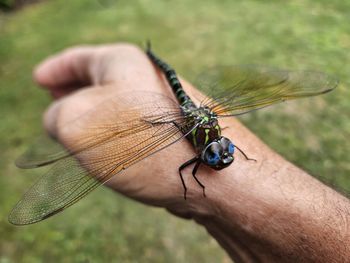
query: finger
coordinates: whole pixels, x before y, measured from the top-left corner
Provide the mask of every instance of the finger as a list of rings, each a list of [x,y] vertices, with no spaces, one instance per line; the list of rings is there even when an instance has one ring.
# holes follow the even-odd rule
[[[49,89],[53,94],[65,95],[65,93],[69,93],[73,90],[78,89],[84,86],[91,84],[91,66],[94,54],[96,49],[92,47],[75,47],[53,56],[47,59],[37,66],[34,72],[34,80],[40,85]]]

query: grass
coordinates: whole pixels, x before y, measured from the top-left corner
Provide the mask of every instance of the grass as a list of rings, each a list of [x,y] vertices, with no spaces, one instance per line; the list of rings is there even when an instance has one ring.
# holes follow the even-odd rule
[[[350,44],[350,4],[346,1],[322,1],[302,0],[286,2],[282,1],[203,1],[99,0],[54,0],[31,5],[15,13],[0,15],[0,193],[0,262],[140,262],[227,262],[228,258],[216,243],[205,231],[194,223],[175,218],[160,209],[150,208],[126,199],[102,188],[62,214],[36,225],[24,227],[15,227],[7,224],[7,214],[20,195],[42,171],[20,171],[14,167],[13,160],[23,151],[30,140],[41,131],[41,114],[50,101],[49,96],[32,83],[31,72],[34,66],[45,57],[72,45],[85,43],[94,44],[121,41],[143,44],[146,39],[151,39],[155,50],[188,79],[193,80],[196,73],[205,67],[217,64],[265,64],[281,68],[321,70],[338,76],[342,84],[336,91],[325,96],[288,103],[242,117],[242,121],[269,145],[288,159],[314,175],[318,176],[340,188],[350,191],[350,144],[349,140],[350,130],[349,78]]]

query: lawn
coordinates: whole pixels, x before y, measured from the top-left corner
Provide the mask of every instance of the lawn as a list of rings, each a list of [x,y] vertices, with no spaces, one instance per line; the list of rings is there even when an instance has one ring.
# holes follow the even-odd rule
[[[142,45],[146,39],[151,39],[155,50],[175,67],[180,74],[191,80],[205,67],[217,64],[265,64],[280,68],[320,70],[335,75],[340,79],[341,85],[333,92],[325,96],[283,104],[244,116],[240,119],[270,146],[289,160],[316,176],[339,188],[350,192],[350,96],[349,92],[350,52],[350,2],[341,0],[333,1],[310,0],[288,1],[222,1],[198,0],[194,1],[108,0],[52,0],[30,5],[14,13],[0,14],[0,202],[0,263],[17,262],[229,262],[228,258],[218,245],[203,229],[192,222],[178,219],[159,209],[146,207],[103,188],[96,191],[73,207],[63,213],[36,225],[15,228],[6,221],[8,212],[28,186],[41,174],[42,170],[22,171],[14,166],[13,162],[26,146],[41,130],[41,114],[50,102],[49,96],[32,82],[31,73],[34,66],[45,57],[72,45],[126,41]]]

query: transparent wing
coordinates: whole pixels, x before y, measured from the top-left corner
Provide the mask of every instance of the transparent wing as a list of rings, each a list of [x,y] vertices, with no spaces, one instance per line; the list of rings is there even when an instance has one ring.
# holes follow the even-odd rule
[[[137,106],[124,111],[115,110],[115,104],[125,103],[126,98],[116,97],[104,103],[91,112],[79,118],[63,128],[59,137],[66,149],[55,154],[52,150],[48,151],[54,156],[58,157],[49,159],[54,163],[50,170],[39,179],[25,194],[9,215],[9,221],[14,224],[19,225],[35,223],[61,211],[78,201],[98,186],[104,183],[113,176],[133,164],[183,138],[186,131],[190,132],[194,125],[183,117],[177,104],[165,96],[147,93],[137,99],[129,97],[130,103]],[[25,158],[20,159],[22,164],[26,165],[25,160],[29,160],[29,166],[47,163],[47,159],[40,159],[30,158],[28,152]],[[43,155],[43,151],[38,155],[33,157],[39,157]]]
[[[35,168],[51,164],[58,160],[68,156],[69,152],[56,140],[45,134],[37,138],[28,149],[25,153],[16,159],[15,163],[17,167],[24,169],[31,168]]]
[[[128,119],[135,118],[134,112],[157,115],[162,113],[169,114],[169,117],[177,115],[179,110],[178,104],[170,98],[164,95],[156,93],[139,91],[140,92],[129,94],[116,94],[114,98],[104,101],[88,112],[74,120],[61,125],[60,129],[69,130],[73,127],[76,129],[84,130],[84,136],[79,139],[79,143],[74,150],[74,152],[70,152],[58,141],[46,134],[35,139],[25,153],[18,157],[15,163],[17,167],[24,169],[35,168],[51,164],[61,159],[99,143],[107,138],[105,133],[100,131],[109,123],[119,124],[122,126],[128,123]],[[130,110],[119,112],[116,108],[117,104]],[[90,122],[89,127],[78,128],[82,122],[84,127],[86,122]],[[97,122],[102,123],[101,126],[96,128]],[[97,130],[102,133],[96,135]]]
[[[320,72],[306,71],[295,71],[277,70],[262,66],[255,66],[224,66],[213,68],[203,73],[198,77],[197,84],[205,92],[209,95],[209,99],[205,99],[201,104],[209,107],[221,117],[241,115],[250,111],[262,108],[282,101],[322,94],[332,90],[338,85],[338,80],[333,77]]]

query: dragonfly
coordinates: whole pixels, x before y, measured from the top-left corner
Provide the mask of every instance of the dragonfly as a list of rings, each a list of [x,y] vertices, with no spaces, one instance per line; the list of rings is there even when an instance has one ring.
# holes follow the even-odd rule
[[[162,71],[172,91],[172,96],[145,91],[134,92],[129,94],[118,94],[98,105],[93,109],[62,127],[59,141],[48,136],[41,137],[21,156],[15,161],[18,168],[33,168],[50,165],[50,169],[27,191],[10,213],[9,220],[12,224],[21,225],[36,223],[60,212],[77,202],[99,186],[129,167],[183,139],[188,140],[196,151],[194,157],[181,165],[178,170],[180,180],[183,186],[185,200],[187,189],[183,176],[183,169],[193,164],[192,176],[202,189],[205,197],[205,185],[196,177],[199,165],[205,165],[216,170],[224,169],[232,164],[237,151],[249,161],[257,161],[248,157],[246,153],[228,138],[222,135],[219,118],[237,116],[284,101],[329,93],[339,84],[337,79],[325,73],[313,71],[300,71],[278,70],[263,66],[250,65],[244,66],[222,66],[210,68],[199,76],[199,85],[210,90],[200,104],[196,105],[183,88],[175,70],[156,55],[148,44],[145,52],[155,67]],[[125,110],[116,109],[117,104],[123,105]]]

